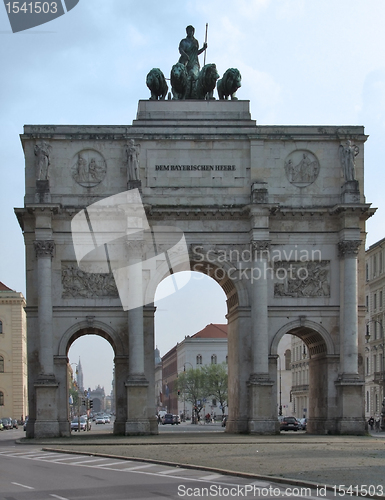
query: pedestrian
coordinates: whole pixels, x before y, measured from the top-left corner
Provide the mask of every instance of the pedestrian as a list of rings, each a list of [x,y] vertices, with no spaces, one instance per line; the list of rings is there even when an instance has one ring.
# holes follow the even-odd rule
[[[380,418],[378,417],[375,422],[375,432],[380,432]]]
[[[373,430],[374,424],[375,422],[373,416],[371,416],[368,421],[369,427],[370,425],[370,430],[374,431]]]

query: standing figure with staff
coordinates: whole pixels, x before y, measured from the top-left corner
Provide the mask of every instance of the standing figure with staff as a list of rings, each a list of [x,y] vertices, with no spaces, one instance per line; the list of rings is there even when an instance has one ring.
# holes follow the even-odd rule
[[[199,42],[194,38],[195,28],[189,24],[186,28],[187,37],[181,40],[179,46],[180,58],[178,62],[184,64],[187,70],[189,81],[189,89],[186,96],[188,98],[196,98],[196,85],[200,68],[198,57],[201,53],[205,51],[207,47],[206,41],[201,49],[199,49]]]

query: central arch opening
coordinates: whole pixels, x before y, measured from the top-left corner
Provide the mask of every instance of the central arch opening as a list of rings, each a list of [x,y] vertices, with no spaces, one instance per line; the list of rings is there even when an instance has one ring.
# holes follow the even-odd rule
[[[198,264],[191,273],[181,272],[166,278],[158,286],[155,297],[155,355],[156,359],[155,376],[156,413],[162,418],[166,414],[178,415],[184,427],[194,422],[194,414],[199,416],[199,420],[210,423],[212,430],[215,426],[221,426],[223,415],[227,415],[227,399],[221,402],[212,394],[201,394],[198,405],[200,411],[195,414],[194,405],[186,391],[186,387],[178,385],[178,379],[187,373],[192,376],[194,370],[205,370],[216,364],[218,371],[223,364],[227,376],[228,348],[227,342],[228,330],[227,316],[230,301],[237,303],[235,288],[228,283],[224,272],[219,268]],[[168,294],[169,289],[175,290],[175,278],[183,278],[185,284],[176,293]],[[165,425],[160,425],[160,429],[168,432]]]

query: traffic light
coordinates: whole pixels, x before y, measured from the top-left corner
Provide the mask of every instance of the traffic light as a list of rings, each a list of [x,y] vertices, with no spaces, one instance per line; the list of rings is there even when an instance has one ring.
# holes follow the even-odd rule
[[[91,398],[89,401],[89,408],[92,409],[93,407],[93,401]]]
[[[177,391],[178,396],[180,396],[180,390]]]

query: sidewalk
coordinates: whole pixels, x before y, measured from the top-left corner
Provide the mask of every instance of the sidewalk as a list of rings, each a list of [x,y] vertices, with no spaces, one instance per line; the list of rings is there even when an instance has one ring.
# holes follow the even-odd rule
[[[289,479],[299,484],[315,483],[319,485],[376,485],[383,485],[385,491],[385,433],[379,433],[366,436],[319,436],[291,433],[274,436],[236,435],[221,433],[187,433],[165,433],[155,436],[127,437],[108,434],[92,435],[79,434],[68,438],[36,440],[19,440],[23,444],[38,444],[47,449],[65,450],[96,455],[100,454],[118,457],[170,463],[181,466],[196,466],[238,473],[247,473],[257,477]]]

